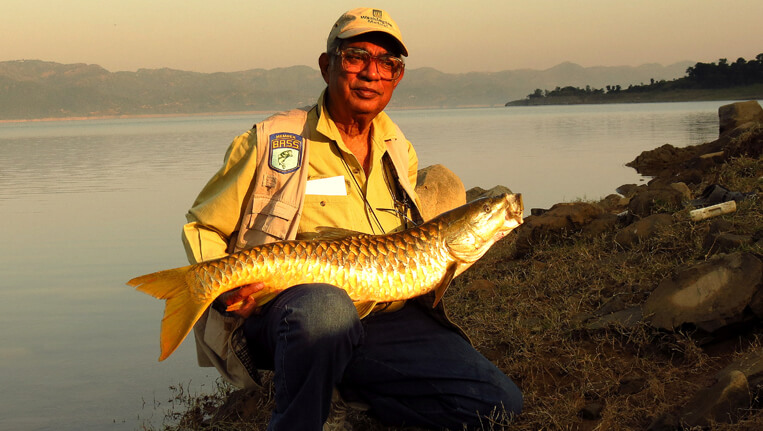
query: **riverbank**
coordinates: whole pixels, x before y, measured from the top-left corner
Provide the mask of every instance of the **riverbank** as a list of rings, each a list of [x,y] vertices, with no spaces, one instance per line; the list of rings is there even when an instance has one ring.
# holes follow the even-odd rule
[[[754,430],[763,428],[763,346],[761,271],[754,262],[763,260],[763,158],[763,126],[758,115],[726,115],[723,109],[720,139],[686,148],[663,146],[634,157],[633,166],[654,178],[647,185],[612,185],[613,194],[597,202],[568,202],[535,211],[515,233],[495,245],[486,256],[455,280],[445,297],[453,319],[466,330],[477,348],[521,386],[525,396],[525,411],[511,422],[498,414],[485,430],[533,430],[544,429],[609,430],[705,428],[717,430]],[[246,392],[223,386],[214,394],[197,397],[183,395],[171,429],[265,429],[272,406],[272,387],[267,384],[262,390]],[[741,195],[734,212],[698,221],[690,220],[690,211],[711,201],[704,191],[716,184]],[[360,412],[351,411],[350,421],[356,430],[391,430]],[[727,270],[736,260],[753,263],[740,272],[754,278],[739,282],[737,272]],[[656,308],[655,303],[671,305],[677,295],[695,307]],[[722,293],[708,302],[710,307],[700,307],[712,292]],[[665,292],[679,285],[685,288],[672,297]],[[721,282],[734,279],[733,287]],[[689,308],[697,313],[682,314]]]
[[[763,83],[749,86],[719,89],[690,89],[663,91],[629,91],[625,90],[617,92],[581,94],[566,96],[540,97],[531,97],[506,103],[506,107],[526,106],[574,105],[579,104],[602,104],[635,103],[689,102],[696,101],[730,101],[763,100]]]

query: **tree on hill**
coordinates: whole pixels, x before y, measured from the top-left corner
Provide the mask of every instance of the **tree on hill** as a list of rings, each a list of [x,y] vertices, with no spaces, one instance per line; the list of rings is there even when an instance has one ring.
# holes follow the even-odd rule
[[[763,82],[763,53],[757,55],[754,60],[747,61],[743,58],[739,58],[733,63],[729,64],[727,59],[723,58],[719,59],[718,64],[714,63],[703,63],[699,62],[693,67],[687,69],[686,83],[701,88],[720,88],[734,86],[750,85]]]
[[[624,90],[618,85],[608,85],[603,89],[596,89],[589,86],[582,88],[568,86],[563,88],[557,87],[552,91],[537,89],[527,96],[525,100],[543,103],[542,99],[564,99],[577,98],[582,101],[596,96],[629,93],[663,92],[679,89],[712,89],[729,88],[759,84],[763,84],[763,52],[752,60],[748,61],[741,57],[733,63],[724,58],[719,59],[718,63],[705,63],[699,62],[686,70],[686,76],[671,81],[650,79],[650,84],[630,85]]]

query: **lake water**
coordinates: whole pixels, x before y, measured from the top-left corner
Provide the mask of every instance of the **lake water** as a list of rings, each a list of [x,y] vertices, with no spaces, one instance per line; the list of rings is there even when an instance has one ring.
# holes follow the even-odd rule
[[[217,170],[230,141],[265,115],[235,115],[162,118],[0,123],[0,219],[3,223],[0,268],[0,430],[134,430],[146,422],[160,423],[170,395],[169,386],[182,386],[190,392],[213,390],[217,372],[196,367],[193,340],[188,340],[166,361],[158,363],[158,334],[164,303],[125,286],[124,281],[141,274],[186,264],[179,234],[186,211],[205,182]],[[669,143],[678,147],[715,140],[718,128],[717,109],[726,102],[396,111],[388,112],[418,149],[421,167],[441,163],[462,177],[466,187],[503,185],[523,194],[526,207],[547,207],[557,202],[604,197],[620,185],[645,180],[624,165],[643,151]]]

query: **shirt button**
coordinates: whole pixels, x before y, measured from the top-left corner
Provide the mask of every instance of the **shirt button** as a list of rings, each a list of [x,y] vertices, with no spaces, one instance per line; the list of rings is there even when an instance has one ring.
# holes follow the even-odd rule
[[[320,206],[325,206],[326,204],[326,202],[324,201],[320,201]]]

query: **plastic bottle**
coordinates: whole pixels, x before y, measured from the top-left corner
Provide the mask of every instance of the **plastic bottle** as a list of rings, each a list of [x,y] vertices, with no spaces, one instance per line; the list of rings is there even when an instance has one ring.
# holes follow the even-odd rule
[[[726,202],[690,211],[689,215],[692,221],[698,221],[730,213],[735,212],[737,208],[735,201],[731,200]]]

